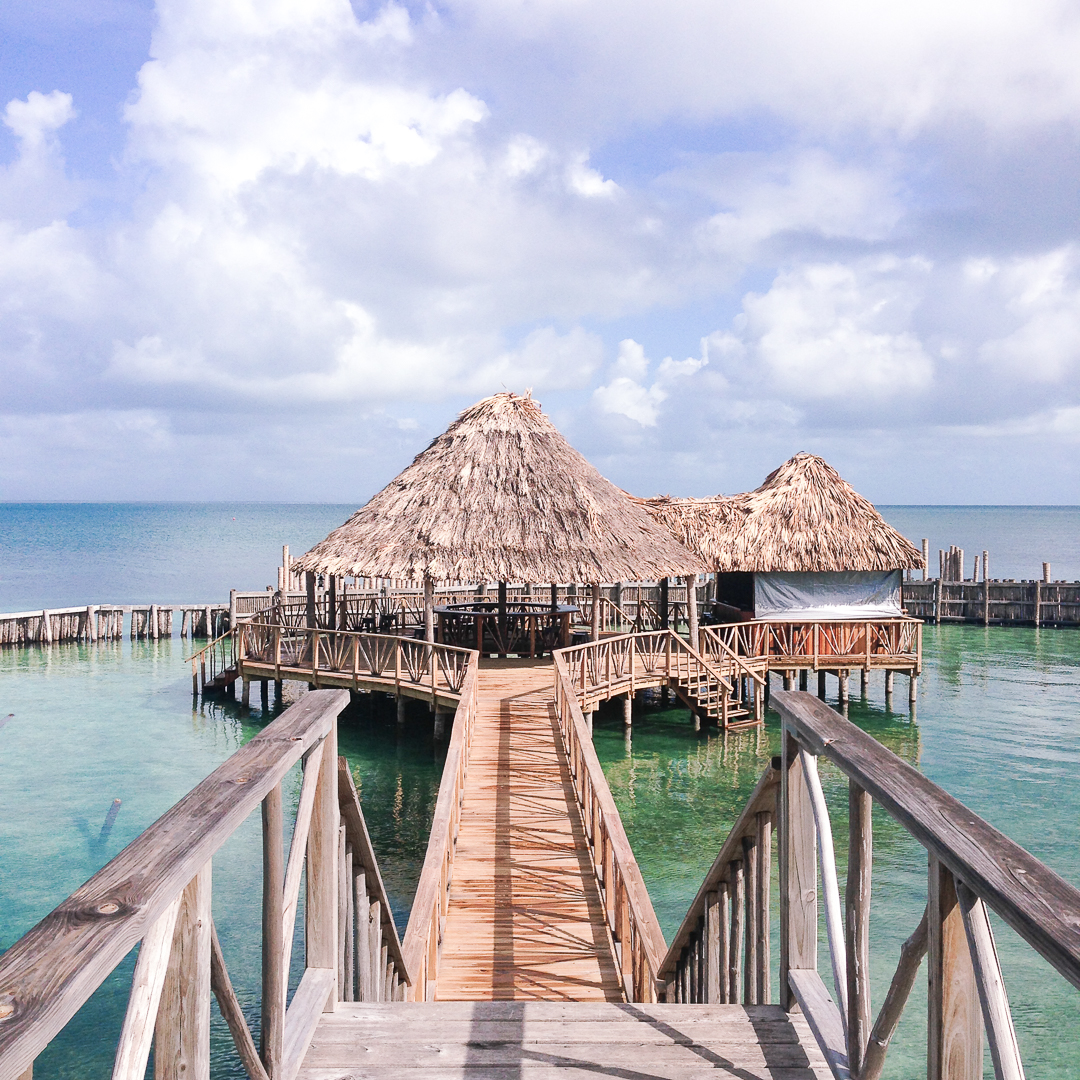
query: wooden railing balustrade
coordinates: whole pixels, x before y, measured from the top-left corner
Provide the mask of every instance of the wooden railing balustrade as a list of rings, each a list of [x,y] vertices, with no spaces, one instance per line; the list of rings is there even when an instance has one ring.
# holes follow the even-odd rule
[[[770,887],[773,835],[780,781],[780,758],[776,758],[760,779],[705,878],[662,962],[659,975],[666,986],[666,1000],[680,1003],[769,1004],[771,992],[770,927]]]
[[[1024,1073],[988,915],[991,909],[1072,984],[1080,989],[1080,891],[871,737],[808,693],[780,692],[771,699],[782,718],[781,795],[777,819],[780,880],[780,986],[783,1005],[799,1004],[836,1077],[877,1080],[923,956],[928,956],[928,1027],[927,1074],[930,1080],[977,1080],[983,1076],[983,1031],[998,1080],[1018,1080]],[[871,809],[875,801],[926,849],[928,860],[927,906],[920,924],[902,948],[900,961],[876,1020],[872,1022],[869,987],[869,926],[872,856]],[[849,809],[848,870],[844,899],[840,896],[830,822],[815,760],[825,757],[848,778]],[[817,971],[819,862],[835,999]]]
[[[598,758],[572,682],[563,650],[554,654],[556,708],[565,749],[582,815],[610,932],[615,943],[626,997],[631,1002],[653,1002],[658,1001],[660,965],[666,949],[664,938]]]
[[[811,620],[804,622],[774,621],[763,619],[702,628],[702,649],[708,656],[719,646],[749,661],[761,661],[771,669],[808,668],[815,670],[837,670],[858,668],[899,670],[908,668],[918,675],[922,665],[922,621],[907,617],[875,620]]]
[[[210,1068],[210,995],[213,990],[247,1074],[255,1080],[293,1080],[320,1016],[340,997],[392,995],[410,981],[358,802],[337,758],[337,714],[349,703],[346,691],[311,692],[242,747],[0,957],[0,1080],[30,1077],[34,1060],[138,942],[142,941],[113,1069],[114,1080],[143,1080],[153,1041],[157,1080],[207,1080]],[[211,858],[261,803],[263,829],[261,1046],[257,1049],[228,974],[211,914]],[[303,871],[306,867],[305,969],[288,1005],[289,967]],[[305,765],[298,809],[287,859],[284,849],[282,779],[298,761]],[[349,919],[349,886],[355,895],[369,901],[366,914]],[[366,935],[370,950],[356,943]]]
[[[468,664],[455,716],[443,770],[424,862],[409,918],[402,950],[407,968],[413,975],[410,1000],[433,1000],[436,988],[442,940],[453,874],[459,823],[476,713],[477,695],[477,662]]]
[[[673,631],[663,630],[610,637],[560,650],[583,711],[592,711],[599,702],[618,696],[633,695],[638,689],[669,685],[675,687],[696,711],[727,729],[760,722],[763,715],[764,679],[738,664],[729,665],[727,672],[718,664],[704,657]]]

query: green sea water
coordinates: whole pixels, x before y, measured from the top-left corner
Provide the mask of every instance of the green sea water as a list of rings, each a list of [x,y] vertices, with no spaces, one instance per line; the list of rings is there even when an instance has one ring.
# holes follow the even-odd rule
[[[3,651],[0,658],[0,947],[6,948],[272,718],[255,703],[248,714],[232,702],[192,705],[186,643],[173,641]],[[917,720],[907,716],[905,680],[898,678],[894,712],[887,712],[879,676],[862,702],[855,681],[849,717],[1070,880],[1080,886],[1080,634],[1074,631],[927,626]],[[767,760],[777,749],[777,718],[770,714],[765,731],[724,738],[714,731],[695,732],[685,710],[639,709],[628,740],[619,709],[600,712],[595,741],[664,930],[670,937]],[[339,740],[353,770],[399,927],[403,930],[423,857],[444,751],[424,707],[417,704],[400,730],[390,700],[363,694],[342,717]],[[1029,1077],[1080,1077],[1080,996],[1007,928],[995,922],[1004,971]],[[214,912],[228,967],[254,1030],[257,1026],[261,844],[257,813],[240,828],[214,861]],[[902,941],[917,925],[925,901],[926,853],[884,815],[876,811],[872,931],[872,980],[875,1008],[883,998]],[[38,1076],[107,1078],[135,957],[128,958],[39,1059]],[[897,1079],[921,1075],[925,1067],[925,981],[919,981],[891,1051],[886,1075]],[[825,765],[822,772],[843,871],[847,781]],[[215,1076],[242,1076],[214,1007]],[[286,781],[286,802],[298,798],[298,774]],[[103,827],[115,798],[121,805],[110,830]],[[824,938],[820,950],[821,971],[829,969]]]

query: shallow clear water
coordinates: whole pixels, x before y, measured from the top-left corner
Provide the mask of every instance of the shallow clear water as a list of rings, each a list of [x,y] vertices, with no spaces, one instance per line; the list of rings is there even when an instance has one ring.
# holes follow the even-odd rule
[[[0,651],[0,722],[0,786],[0,950],[8,946],[268,721],[256,703],[246,718],[234,703],[192,707],[184,644],[174,641]],[[906,684],[897,679],[896,712],[886,713],[879,676],[864,704],[855,687],[849,717],[1079,886],[1080,880],[1080,632],[928,625],[917,723],[906,714]],[[618,708],[598,718],[595,741],[666,935],[675,930],[723,839],[778,742],[774,715],[763,732],[723,738],[713,732],[694,733],[685,710],[640,710],[628,746]],[[402,930],[422,861],[442,760],[425,707],[418,705],[399,732],[390,700],[367,694],[342,718],[340,742],[351,763],[399,926]],[[1080,996],[1000,923],[995,926],[1027,1068],[1031,1077],[1080,1077]],[[257,813],[242,826],[214,861],[214,911],[230,973],[256,1030],[259,973],[260,833]],[[917,924],[925,901],[926,854],[897,826],[877,811],[872,916],[872,977],[875,1006],[882,1000],[902,941]],[[106,1078],[126,999],[133,958],[128,959],[40,1059],[40,1076]],[[920,1076],[925,1068],[925,985],[919,983],[891,1051],[887,1077]],[[846,781],[825,766],[822,773],[838,839],[846,831]],[[216,1051],[218,1076],[241,1075],[238,1064]],[[102,838],[102,824],[115,798],[122,800],[110,833]],[[227,1050],[228,1038],[215,1010],[214,1047]],[[298,797],[297,776],[287,782],[287,801]],[[842,875],[845,844],[837,843]]]

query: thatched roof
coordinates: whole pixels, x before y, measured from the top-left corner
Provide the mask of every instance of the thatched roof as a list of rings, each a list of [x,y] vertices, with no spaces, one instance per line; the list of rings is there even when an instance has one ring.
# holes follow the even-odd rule
[[[619,581],[694,573],[706,569],[700,558],[674,539],[639,503],[609,481],[570,446],[530,396],[501,393],[472,405],[397,477],[346,522],[296,562],[298,570],[349,576],[385,577],[419,581],[426,575],[441,583],[489,581],[562,582]]]
[[[709,499],[673,499],[669,497],[642,500],[652,515],[718,571],[867,571],[922,567],[922,552],[883,520],[872,504],[861,496],[822,458],[801,452],[771,473],[760,487],[749,493]]]

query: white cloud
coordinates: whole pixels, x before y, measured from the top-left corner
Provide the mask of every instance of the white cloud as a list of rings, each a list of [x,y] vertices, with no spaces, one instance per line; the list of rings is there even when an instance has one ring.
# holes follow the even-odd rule
[[[704,358],[674,362],[669,356],[659,364],[652,386],[643,385],[648,376],[650,361],[646,358],[643,346],[631,338],[620,343],[618,356],[611,369],[609,380],[593,392],[593,400],[604,413],[624,416],[635,421],[643,427],[656,427],[660,414],[661,407],[673,382],[693,375],[709,362]]]
[[[72,95],[54,89],[48,96],[38,91],[31,91],[25,101],[14,99],[7,104],[4,114],[4,122],[22,142],[25,148],[36,148],[46,141],[47,137],[75,117]]]

